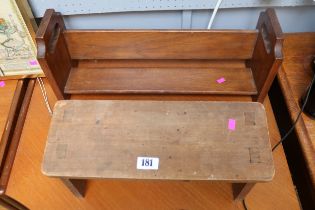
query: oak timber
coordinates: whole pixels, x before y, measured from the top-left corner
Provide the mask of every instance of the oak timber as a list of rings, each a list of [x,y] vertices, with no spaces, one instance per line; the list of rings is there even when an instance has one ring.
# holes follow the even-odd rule
[[[146,179],[191,180],[224,180],[234,182],[245,182],[270,181],[274,174],[274,169],[269,139],[265,110],[261,104],[252,102],[222,102],[180,101],[130,101],[69,100],[57,102],[52,120],[45,152],[42,171],[45,175],[66,178],[113,178]],[[136,161],[139,156],[159,157],[160,162],[158,170],[137,170]],[[228,120],[231,118],[236,120],[236,130],[228,130]]]

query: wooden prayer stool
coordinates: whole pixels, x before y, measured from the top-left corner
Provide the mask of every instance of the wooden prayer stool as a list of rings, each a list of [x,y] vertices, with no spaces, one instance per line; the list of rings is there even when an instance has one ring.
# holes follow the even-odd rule
[[[37,33],[38,59],[59,101],[55,107],[43,162],[43,171],[47,176],[60,177],[77,196],[84,196],[85,180],[94,178],[131,179],[193,180],[226,181],[233,183],[235,199],[243,199],[255,183],[270,181],[274,174],[274,168],[264,107],[259,102],[263,102],[282,61],[282,32],[274,11],[269,9],[261,13],[256,30],[66,30],[61,14],[51,9],[46,11]],[[238,102],[208,102],[228,97],[228,101],[237,98]],[[65,99],[85,99],[83,100],[63,100]],[[107,99],[105,100],[85,100],[87,99]]]

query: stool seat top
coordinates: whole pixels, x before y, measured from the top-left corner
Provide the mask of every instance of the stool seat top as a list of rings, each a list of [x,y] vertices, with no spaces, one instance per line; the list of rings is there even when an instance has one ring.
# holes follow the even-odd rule
[[[57,102],[52,119],[45,151],[42,170],[45,175],[56,177],[75,178],[107,178],[181,180],[210,180],[240,182],[258,182],[270,181],[274,175],[274,167],[265,110],[262,104],[254,102],[220,102],[198,101],[161,101],[117,100],[65,100]]]

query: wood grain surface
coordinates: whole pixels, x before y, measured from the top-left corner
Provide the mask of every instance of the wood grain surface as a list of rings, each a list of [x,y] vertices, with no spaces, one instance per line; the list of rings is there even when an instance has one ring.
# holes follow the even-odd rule
[[[315,53],[315,33],[301,33],[297,34],[287,34],[285,41],[285,53],[286,59],[281,70],[279,71],[278,78],[280,86],[287,104],[292,121],[293,122],[295,121],[300,111],[300,100],[305,93],[309,84],[311,81],[314,74],[311,69],[311,61],[314,57]],[[302,114],[300,120],[297,122],[295,130],[305,159],[313,187],[315,190],[315,121],[305,114]]]
[[[14,128],[7,137],[6,134],[0,141],[5,140],[6,143],[4,153],[4,160],[1,164],[1,172],[0,185],[0,189],[4,191],[6,190],[12,168],[19,143],[28,109],[32,96],[33,91],[35,84],[35,79],[28,80],[20,82],[22,87],[20,92],[19,88],[20,84],[17,85],[17,90],[14,97],[13,101],[18,101],[16,107],[18,108],[14,108],[15,104],[13,102],[12,106],[16,113],[8,117],[8,121],[12,121],[13,123],[12,127]],[[5,145],[1,145],[1,152],[3,147]]]
[[[19,129],[20,129],[20,133],[22,131],[22,127],[17,126],[17,121],[19,121],[19,115],[21,108],[23,105],[23,101],[28,85],[28,81],[24,80],[18,80],[16,84],[16,89],[15,87],[14,95],[11,102],[10,109],[7,115],[3,115],[7,117],[5,125],[5,130],[2,132],[0,146],[0,190],[3,194],[4,193],[9,176],[10,169],[11,167],[6,168],[5,165],[7,161],[12,163],[11,166],[12,166],[14,160],[14,156],[12,157],[8,157],[8,155],[13,138],[13,137],[17,131],[14,130]],[[15,137],[15,141],[17,140]]]
[[[194,180],[223,180],[239,182],[254,181],[270,181],[275,173],[271,153],[265,111],[262,105],[258,103],[240,102],[203,102],[193,101],[189,102],[179,101],[138,101],[70,100],[66,101],[58,101],[55,106],[43,162],[43,173],[48,176],[78,178],[118,178],[143,179]],[[159,157],[159,170],[137,170],[137,157]],[[236,130],[229,130],[228,125],[230,117],[236,121]]]
[[[73,94],[190,94],[207,94],[252,95],[255,101],[263,102],[275,77],[282,60],[282,31],[274,10],[270,8],[260,14],[256,30],[66,30],[61,14],[51,9],[47,9],[36,36],[38,51],[38,59],[58,99],[67,99]],[[213,71],[207,66],[203,69],[196,67],[196,62],[200,62],[199,66],[203,66],[210,60],[217,60],[228,61],[242,60],[251,68],[240,69],[235,66],[227,70],[218,67],[218,71]],[[106,67],[88,68],[77,67],[81,60],[92,60],[96,64],[97,60],[101,60],[100,65],[103,66],[108,59],[110,65],[118,63],[112,60],[124,60],[124,68],[110,68]],[[213,80],[216,76],[228,77],[230,82],[223,85],[208,83],[208,79]],[[178,62],[183,61],[182,65],[174,68],[174,63]],[[184,63],[195,67],[183,68]],[[143,67],[155,63],[159,65],[148,67]],[[149,62],[143,62],[138,60],[149,60]],[[163,60],[168,60],[163,64]]]
[[[196,181],[187,182],[177,181],[160,181],[104,180],[92,180],[88,182],[86,195],[84,199],[78,199],[69,191],[59,179],[50,178],[42,174],[41,167],[50,121],[51,120],[44,103],[39,86],[36,85],[24,127],[18,150],[11,174],[7,190],[8,195],[12,196],[20,201],[32,210],[53,210],[57,209],[64,210],[71,210],[84,209],[89,210],[118,209],[129,209],[133,210],[150,209],[192,209],[196,210],[211,209],[234,210],[243,210],[242,203],[233,201],[231,184],[218,182]],[[300,209],[284,153],[281,146],[273,153],[276,173],[272,182],[261,184],[256,184],[248,196],[246,200],[249,209],[285,209],[296,210]],[[280,137],[270,104],[268,98],[264,104],[267,114],[268,124],[272,146],[278,141]],[[90,97],[101,99],[130,99],[130,96],[122,96],[102,95],[96,96],[91,95],[87,96],[75,96],[75,98]],[[231,100],[231,97],[223,96],[202,96],[202,100],[211,100],[222,101]],[[165,96],[164,100],[175,100],[180,97],[183,100],[198,100],[197,96],[192,97],[188,96]],[[57,100],[51,88],[47,85],[50,101],[53,105]],[[139,98],[151,100],[157,100],[157,96],[136,96],[135,98]],[[251,97],[238,97],[234,96],[233,100],[246,100],[251,101]],[[2,98],[0,98],[0,104],[7,102]]]
[[[64,23],[61,13],[55,13],[53,9],[48,9],[45,14],[42,20],[39,28],[36,33],[37,53],[37,58],[43,71],[48,79],[58,99],[66,99],[68,96],[64,94],[64,87],[67,81],[73,62],[69,54],[66,43],[65,39],[62,32],[66,29]]]
[[[0,92],[4,97],[8,96],[3,100],[8,99],[9,104],[2,103],[6,106],[0,108],[7,111],[7,113],[1,113],[1,117],[6,118],[5,128],[1,134],[0,149],[0,202],[1,206],[11,210],[17,210],[15,209],[23,210],[27,209],[23,204],[11,197],[6,194],[6,190],[10,176],[16,153],[22,131],[25,119],[35,83],[34,80],[29,81],[28,79],[13,81],[6,81],[5,86],[1,88]],[[15,84],[15,90],[8,88],[11,84]],[[6,110],[7,107],[10,107],[10,110]],[[11,98],[12,94],[14,96]],[[6,94],[10,94],[9,96]]]
[[[253,98],[257,101],[262,103],[267,95],[271,85],[281,65],[283,57],[282,49],[283,37],[282,31],[274,9],[268,9],[261,13],[256,27],[259,31],[258,37],[256,43],[251,60],[250,59],[250,64],[258,93],[259,94]]]
[[[214,30],[160,30],[66,30],[64,34],[70,54],[73,59],[247,59],[251,58],[252,52],[257,36],[257,31],[231,30],[218,31]]]
[[[132,66],[128,68],[72,68],[70,75],[65,88],[65,93],[70,94],[102,94],[106,93],[115,94],[201,94],[216,94],[255,95],[257,93],[252,74],[250,69],[246,68],[173,68],[139,68]],[[225,79],[225,83],[219,83],[215,81],[221,78]]]
[[[5,86],[0,88],[1,103],[0,104],[0,130],[2,134],[3,132],[6,124],[7,118],[9,111],[16,87],[18,80],[9,80],[5,81]]]
[[[203,60],[197,59],[185,59],[187,60],[179,59],[171,59],[173,60],[165,59],[146,59],[141,60],[133,59],[135,60],[125,59],[92,59],[88,60],[84,59],[78,61],[78,68],[132,68],[188,68],[192,69],[193,68],[210,68],[208,69],[215,68],[237,68],[246,69],[246,63],[242,60],[233,59],[229,60],[215,60],[201,59]]]

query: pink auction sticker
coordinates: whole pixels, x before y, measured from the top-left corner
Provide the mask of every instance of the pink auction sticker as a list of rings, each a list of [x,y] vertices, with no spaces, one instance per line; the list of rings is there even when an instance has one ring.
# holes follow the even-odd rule
[[[229,119],[228,122],[228,129],[231,130],[235,130],[236,128],[236,120],[234,119]]]
[[[0,87],[4,87],[5,86],[5,82],[4,81],[0,81]]]
[[[225,82],[226,81],[224,77],[220,78],[215,81],[220,84]]]
[[[38,63],[37,60],[30,60],[29,63],[31,66],[35,66],[39,64]]]

